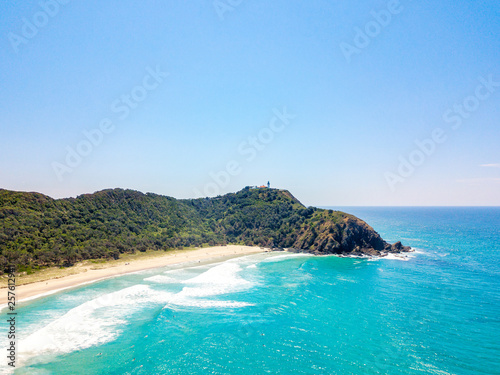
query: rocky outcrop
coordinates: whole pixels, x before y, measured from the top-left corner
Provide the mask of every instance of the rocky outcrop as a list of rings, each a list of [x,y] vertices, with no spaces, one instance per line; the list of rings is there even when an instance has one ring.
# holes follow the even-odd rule
[[[180,248],[232,244],[241,244],[271,248],[291,248],[316,254],[371,255],[381,255],[391,252],[403,252],[411,250],[399,242],[391,245],[384,241],[368,224],[352,215],[337,211],[306,207],[287,190],[263,188],[258,190],[248,187],[240,191],[216,197],[180,200],[150,193],[144,194],[133,190],[111,189],[67,199],[53,199],[38,193],[17,192],[0,189],[0,274],[12,265],[21,271],[30,267],[65,266],[85,259],[118,259],[122,253],[151,250],[167,251]]]
[[[325,220],[302,230],[293,246],[296,251],[308,252],[319,255],[333,254],[354,255],[360,256],[364,255],[379,256],[389,253],[398,253],[411,251],[411,247],[403,246],[400,241],[392,245],[383,240],[379,234],[370,226],[365,222],[351,215],[344,214],[346,216],[341,223]]]

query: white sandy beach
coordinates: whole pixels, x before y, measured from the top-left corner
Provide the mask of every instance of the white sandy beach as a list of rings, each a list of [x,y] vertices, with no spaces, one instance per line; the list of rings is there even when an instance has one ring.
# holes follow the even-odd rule
[[[17,302],[53,293],[60,290],[69,288],[103,279],[117,276],[129,273],[181,263],[197,261],[218,260],[216,259],[232,256],[239,256],[263,252],[268,249],[258,247],[230,245],[226,246],[220,246],[167,253],[163,256],[145,259],[140,259],[132,261],[98,269],[91,269],[91,266],[85,267],[82,272],[77,274],[54,279],[17,286],[15,292]],[[7,288],[0,288],[0,305],[7,304]]]

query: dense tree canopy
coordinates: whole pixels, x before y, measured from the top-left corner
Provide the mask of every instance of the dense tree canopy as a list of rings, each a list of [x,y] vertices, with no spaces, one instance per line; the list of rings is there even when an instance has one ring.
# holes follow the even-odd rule
[[[306,208],[286,190],[270,189],[252,189],[247,187],[239,192],[213,198],[181,200],[149,193],[145,194],[136,191],[119,189],[105,190],[72,198],[56,200],[38,193],[29,193],[0,190],[0,272],[13,265],[19,270],[55,265],[68,266],[80,260],[101,258],[116,259],[123,253],[151,250],[166,250],[193,246],[235,244],[256,245],[268,247],[292,247],[319,252],[338,253],[355,251],[365,248],[383,249],[388,246],[368,225],[351,215],[336,211]],[[362,231],[360,239],[349,234]]]

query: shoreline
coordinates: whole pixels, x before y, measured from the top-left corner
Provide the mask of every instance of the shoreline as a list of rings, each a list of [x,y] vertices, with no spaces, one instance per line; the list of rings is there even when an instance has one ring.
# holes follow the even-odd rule
[[[225,246],[217,246],[190,250],[178,251],[174,253],[168,253],[163,256],[155,256],[150,258],[125,261],[117,264],[103,263],[103,268],[96,269],[90,266],[82,268],[80,273],[70,275],[57,278],[53,278],[17,286],[15,291],[16,297],[16,303],[43,297],[63,290],[88,284],[110,278],[141,271],[164,267],[170,265],[192,262],[210,261],[230,257],[235,257],[270,251],[269,249],[252,246],[229,245]],[[0,288],[0,310],[4,309],[7,303],[7,287]]]

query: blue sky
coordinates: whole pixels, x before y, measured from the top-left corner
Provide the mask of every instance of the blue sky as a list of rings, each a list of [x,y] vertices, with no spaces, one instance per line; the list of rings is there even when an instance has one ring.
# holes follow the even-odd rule
[[[321,1],[293,2],[281,0],[127,1],[116,2],[46,0],[0,3],[0,188],[41,192],[54,197],[66,197],[118,186],[182,198],[221,194],[270,181],[273,187],[287,188],[306,205],[500,205],[500,5],[497,0],[477,1]]]

